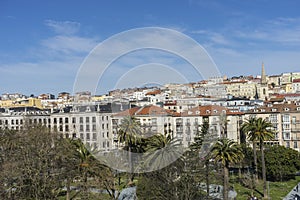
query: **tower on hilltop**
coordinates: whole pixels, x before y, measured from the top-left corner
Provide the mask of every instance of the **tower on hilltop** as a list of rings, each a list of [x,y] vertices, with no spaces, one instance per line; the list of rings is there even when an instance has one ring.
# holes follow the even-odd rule
[[[261,75],[261,84],[266,84],[267,83],[265,71],[264,67],[264,63],[262,61]]]

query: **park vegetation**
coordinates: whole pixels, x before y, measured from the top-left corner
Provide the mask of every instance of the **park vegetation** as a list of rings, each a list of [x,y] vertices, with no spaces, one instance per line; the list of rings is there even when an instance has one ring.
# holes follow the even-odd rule
[[[236,182],[253,192],[257,190],[256,183],[261,180],[263,184],[261,193],[263,198],[268,198],[266,189],[266,181],[284,181],[295,178],[295,173],[300,170],[300,152],[281,146],[266,146],[264,141],[272,139],[273,135],[270,123],[260,118],[251,118],[245,121],[241,128],[241,132],[250,142],[249,144],[244,141],[236,142],[221,136],[211,147],[203,148],[207,145],[206,137],[209,133],[209,125],[206,121],[200,125],[193,144],[183,151],[178,151],[181,147],[179,139],[169,134],[154,133],[146,136],[142,134],[139,122],[134,117],[125,117],[119,129],[119,140],[123,149],[127,150],[130,163],[134,162],[131,153],[143,153],[145,158],[141,168],[151,166],[153,170],[143,173],[135,173],[133,166],[129,166],[129,172],[116,171],[95,158],[92,148],[85,145],[78,139],[69,139],[62,137],[62,135],[43,126],[27,127],[20,131],[10,130],[0,130],[0,195],[1,199],[109,199],[117,199],[121,191],[130,183],[136,186],[136,196],[140,199],[172,199],[176,200],[193,199],[213,199],[212,193],[219,192],[224,200],[228,199],[228,192],[233,189],[233,184],[230,180],[230,170],[237,177]],[[171,163],[166,166],[161,166],[162,161]],[[217,186],[222,185],[222,190],[218,187],[212,188],[213,185]],[[204,148],[208,152],[205,154],[201,154]]]

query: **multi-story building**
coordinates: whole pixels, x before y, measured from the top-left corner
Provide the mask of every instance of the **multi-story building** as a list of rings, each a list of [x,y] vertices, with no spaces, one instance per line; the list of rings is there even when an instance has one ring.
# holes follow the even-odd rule
[[[300,93],[300,79],[294,79],[292,82],[292,93]]]
[[[300,103],[295,102],[291,103],[285,102],[286,103],[274,104],[269,103],[259,108],[254,109],[246,113],[244,117],[248,118],[252,116],[260,117],[267,120],[272,123],[274,128],[275,136],[274,140],[265,142],[271,144],[277,144],[285,146],[300,151]]]
[[[64,137],[69,138],[79,138],[86,144],[98,150],[106,151],[113,148],[113,140],[111,128],[111,120],[112,110],[119,112],[121,106],[117,105],[111,106],[110,104],[106,105],[101,105],[92,104],[88,105],[78,105],[70,107],[66,107],[56,110],[41,110],[34,107],[2,108],[0,114],[0,128],[3,129],[22,130],[26,126],[34,126],[38,124],[45,126],[54,131],[56,131]]]
[[[157,106],[152,105],[148,105],[146,106],[140,107],[136,107],[117,113],[112,116],[112,132],[114,139],[115,145],[117,145],[118,141],[117,137],[118,131],[124,117],[128,117],[129,116],[134,117],[140,122],[141,128],[141,134],[147,136],[158,133],[165,134],[170,133],[168,134],[173,134],[172,118],[174,114],[174,112],[169,111]]]
[[[112,108],[108,105],[95,105],[92,104],[88,105],[78,105],[71,107],[62,108],[57,112],[50,114],[50,124],[52,129],[57,131],[67,138],[80,138],[84,143],[93,148],[99,150],[106,151],[112,148],[111,120]]]
[[[137,107],[126,110],[112,116],[112,129],[116,146],[118,141],[117,136],[118,130],[123,118],[127,116],[135,117],[140,122],[142,130],[141,134],[148,135],[158,133],[165,134],[169,134],[173,137],[179,139],[183,145],[187,147],[194,142],[194,138],[201,130],[201,125],[206,121],[210,124],[210,129],[216,133],[218,137],[221,137],[221,130],[223,131],[224,136],[239,142],[240,140],[239,129],[241,122],[243,113],[239,112],[233,112],[226,108],[221,106],[197,106],[181,113],[174,112],[157,106],[150,105],[142,107]]]
[[[3,109],[2,107],[0,114],[0,129],[22,130],[23,130],[25,126],[30,126],[40,124],[46,126],[50,128],[50,111],[48,110],[41,110],[37,108],[33,107],[20,107],[16,108],[9,108]]]

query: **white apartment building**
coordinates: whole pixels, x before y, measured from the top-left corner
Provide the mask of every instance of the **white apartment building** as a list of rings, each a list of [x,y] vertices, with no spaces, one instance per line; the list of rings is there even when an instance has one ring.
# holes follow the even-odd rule
[[[173,138],[178,138],[185,147],[188,146],[194,142],[194,138],[201,130],[201,126],[205,120],[210,124],[210,130],[213,130],[219,138],[221,135],[221,126],[220,115],[225,116],[226,126],[226,130],[224,134],[229,138],[239,142],[240,138],[239,129],[243,113],[237,112],[230,112],[227,108],[219,106],[198,106],[181,113],[174,112],[157,106],[149,105],[150,106],[136,107],[113,115],[112,120],[112,129],[116,147],[118,144],[117,133],[123,118],[127,116],[135,117],[140,122],[142,130],[142,134],[147,135],[158,133],[165,134],[170,134]]]
[[[103,151],[107,151],[113,147],[111,129],[111,108],[107,105],[78,105],[68,109],[62,109],[59,111],[50,115],[50,124],[52,129],[57,131],[67,138],[80,138],[84,143],[93,148],[99,150]]]
[[[270,103],[266,105],[259,108],[254,109],[250,111],[245,114],[245,118],[248,118],[252,116],[259,117],[267,120],[272,123],[274,127],[275,139],[271,141],[267,141],[266,143],[273,144],[277,144],[300,151],[300,102],[290,102],[292,103],[284,102],[286,103],[274,104]]]

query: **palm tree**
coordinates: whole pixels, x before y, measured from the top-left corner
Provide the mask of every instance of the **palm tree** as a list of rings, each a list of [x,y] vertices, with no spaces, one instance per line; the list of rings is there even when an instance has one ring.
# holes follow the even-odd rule
[[[79,161],[79,167],[78,165],[79,170],[82,174],[83,182],[84,183],[83,188],[85,195],[87,195],[87,181],[89,174],[93,174],[95,166],[96,166],[96,160],[94,156],[88,146],[87,146],[80,140],[70,140],[71,144],[73,144],[75,148],[75,155]]]
[[[229,175],[229,168],[230,164],[234,164],[240,162],[244,156],[240,147],[237,143],[233,141],[226,138],[220,138],[214,146],[212,150],[211,155],[215,162],[220,162],[223,166],[223,173],[224,178],[223,189],[223,196],[224,200],[228,200],[228,195]]]
[[[124,143],[125,143],[125,149],[129,150],[128,151],[128,155],[130,175],[130,180],[128,181],[133,181],[133,162],[131,153],[133,152],[134,148],[135,147],[140,145],[137,144],[139,144],[141,140],[140,135],[141,137],[141,127],[140,122],[136,120],[137,119],[131,116],[127,116],[122,119],[118,132],[118,138],[119,142]]]
[[[174,162],[179,158],[180,158],[182,154],[179,140],[171,137],[169,134],[165,135],[161,134],[155,134],[147,139],[146,142],[145,152],[146,151],[145,157],[146,155],[145,163],[144,163],[146,168],[147,167],[152,170],[151,171],[160,169]]]
[[[256,127],[255,136],[259,142],[260,146],[261,155],[262,169],[262,174],[264,185],[263,184],[264,196],[266,198],[268,198],[267,190],[266,173],[265,159],[264,152],[264,141],[266,141],[271,139],[274,137],[274,133],[272,130],[273,125],[269,122],[264,119],[260,118],[258,118],[256,122]]]
[[[269,122],[264,119],[260,118],[250,118],[245,124],[245,128],[243,125],[244,130],[246,131],[248,135],[248,139],[253,142],[254,145],[258,140],[260,147],[261,154],[262,170],[262,175],[264,184],[263,187],[264,193],[264,197],[267,198],[267,191],[266,174],[266,170],[264,152],[264,141],[271,140],[274,136],[274,132],[272,131],[273,125]],[[256,157],[255,153],[254,156]]]
[[[221,130],[221,137],[225,138],[226,136],[227,138],[227,127],[229,120],[227,120],[227,118],[226,114],[222,113],[219,117],[219,123]]]
[[[241,127],[242,132],[246,134],[249,141],[250,140],[252,142],[253,150],[253,154],[254,164],[253,169],[254,167],[254,176],[257,183],[258,181],[258,176],[257,171],[258,173],[257,164],[257,148],[256,150],[257,138],[255,136],[256,122],[256,118],[254,117],[250,117],[250,118],[246,120],[247,121],[243,123]]]

